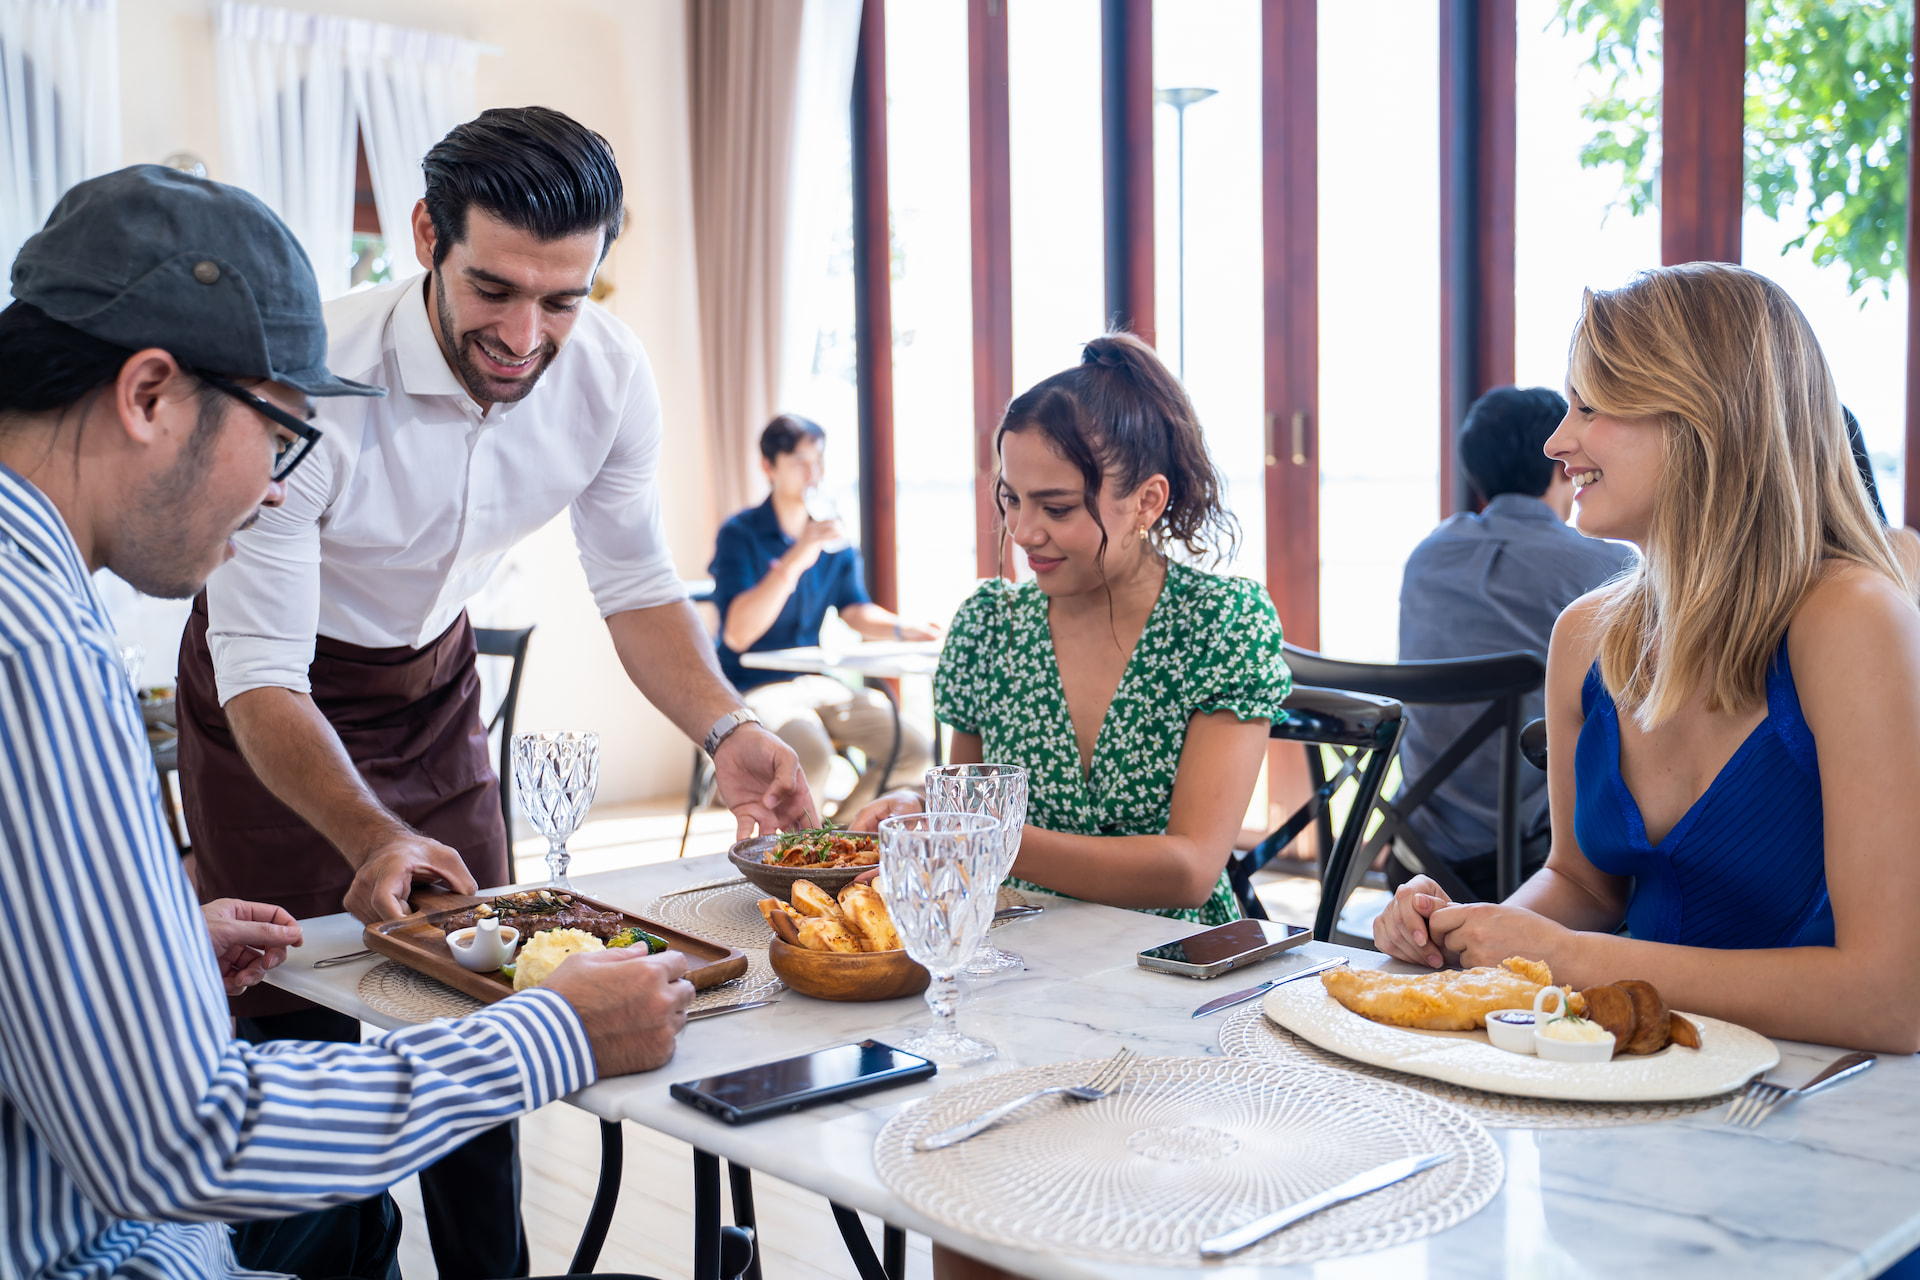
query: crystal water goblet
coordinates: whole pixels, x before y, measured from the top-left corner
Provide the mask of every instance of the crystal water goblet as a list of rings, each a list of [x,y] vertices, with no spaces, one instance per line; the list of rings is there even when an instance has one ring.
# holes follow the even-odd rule
[[[1029,791],[1029,775],[1025,767],[988,763],[943,765],[929,769],[925,776],[928,812],[977,812],[994,818],[1003,828],[1003,847],[996,863],[995,898],[1016,861],[1025,822]],[[1000,949],[984,939],[960,971],[968,977],[985,977],[1025,969],[1022,957]]]
[[[567,873],[570,858],[565,844],[584,819],[597,790],[599,759],[599,737],[593,732],[519,733],[513,737],[511,754],[515,792],[521,808],[534,828],[549,839],[547,859],[552,887],[574,890]]]
[[[958,970],[986,934],[996,902],[997,869],[1003,838],[999,823],[989,815],[965,813],[919,813],[886,818],[879,824],[880,866],[876,884],[909,956],[928,969],[932,978],[925,997],[933,1016],[933,1024],[895,1046],[943,1066],[970,1066],[996,1057],[995,1046],[960,1032],[956,1011],[959,993]]]

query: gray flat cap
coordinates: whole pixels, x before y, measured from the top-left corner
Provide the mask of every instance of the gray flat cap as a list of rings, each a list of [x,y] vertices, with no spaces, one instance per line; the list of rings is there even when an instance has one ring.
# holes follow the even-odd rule
[[[77,184],[59,201],[42,230],[25,242],[11,267],[12,295],[77,330],[131,350],[162,346],[188,367],[232,378],[272,379],[312,396],[383,396],[384,390],[337,377],[326,368],[327,337],[317,285],[307,254],[284,223],[255,196],[233,187],[155,165],[136,165]]]

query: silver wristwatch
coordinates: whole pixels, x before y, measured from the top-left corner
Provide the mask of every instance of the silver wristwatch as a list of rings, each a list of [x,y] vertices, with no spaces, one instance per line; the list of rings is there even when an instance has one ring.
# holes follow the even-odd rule
[[[703,741],[702,748],[711,759],[720,744],[737,729],[746,724],[760,724],[760,719],[751,709],[741,708],[724,714],[717,720]]]

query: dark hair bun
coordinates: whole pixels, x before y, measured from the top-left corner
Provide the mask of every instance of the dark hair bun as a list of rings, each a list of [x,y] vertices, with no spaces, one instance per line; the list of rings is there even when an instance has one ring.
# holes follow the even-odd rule
[[[1110,479],[1119,493],[1130,493],[1158,473],[1169,485],[1168,505],[1148,533],[1157,547],[1178,544],[1196,559],[1224,560],[1239,542],[1238,524],[1221,503],[1222,484],[1206,447],[1203,432],[1184,389],[1149,346],[1131,333],[1111,332],[1087,342],[1079,365],[1050,377],[1016,398],[1009,406],[996,433],[996,449],[1006,433],[1037,428],[1084,477],[1086,507],[1098,524],[1097,497]]]

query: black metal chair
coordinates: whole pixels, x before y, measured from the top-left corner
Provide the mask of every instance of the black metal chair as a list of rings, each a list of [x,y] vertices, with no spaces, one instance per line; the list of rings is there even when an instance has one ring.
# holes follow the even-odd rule
[[[1522,873],[1519,789],[1525,698],[1545,684],[1545,659],[1533,651],[1515,651],[1468,658],[1409,662],[1391,665],[1340,661],[1288,645],[1284,654],[1296,679],[1398,699],[1416,719],[1421,705],[1489,704],[1417,779],[1409,779],[1394,800],[1375,799],[1374,806],[1384,819],[1358,852],[1362,867],[1371,866],[1380,850],[1396,839],[1455,902],[1479,900],[1405,821],[1487,738],[1500,733],[1496,862],[1497,893],[1502,901],[1519,887]]]
[[[1390,698],[1306,685],[1295,685],[1284,704],[1288,718],[1271,726],[1271,738],[1304,744],[1313,791],[1306,802],[1251,851],[1235,853],[1227,869],[1244,915],[1267,919],[1250,879],[1312,824],[1320,831],[1322,893],[1313,935],[1319,941],[1331,941],[1341,909],[1359,877],[1351,874],[1357,849],[1405,726],[1401,705]],[[1348,780],[1356,782],[1351,806],[1337,838],[1333,835],[1330,801]],[[1319,749],[1332,746],[1340,755],[1340,765],[1328,778]]]
[[[477,651],[482,656],[511,658],[511,663],[507,689],[486,728],[490,736],[497,729],[500,733],[498,768],[501,807],[510,845],[512,840],[512,803],[511,744],[515,714],[525,662],[533,627],[514,630],[474,628]]]

